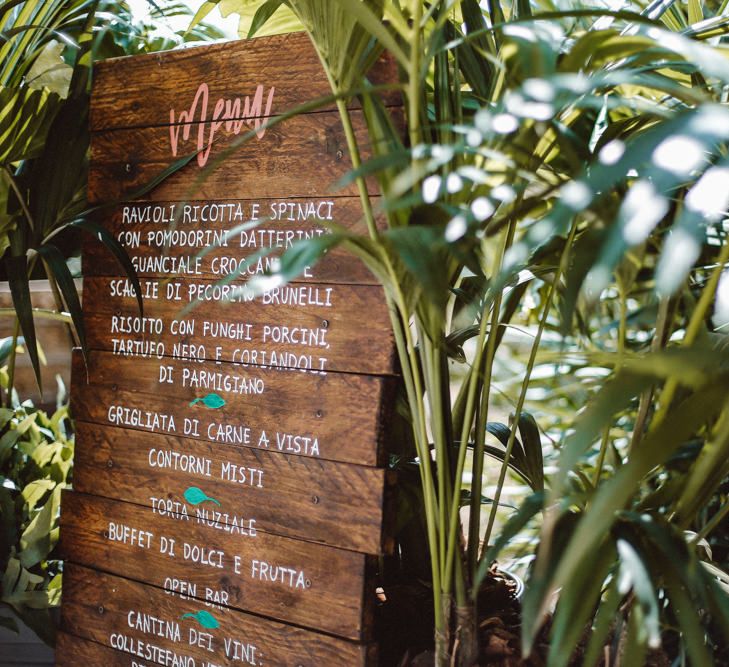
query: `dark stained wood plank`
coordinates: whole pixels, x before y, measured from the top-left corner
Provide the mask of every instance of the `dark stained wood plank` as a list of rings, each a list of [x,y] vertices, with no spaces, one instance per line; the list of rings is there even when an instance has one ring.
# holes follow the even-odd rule
[[[196,201],[185,203],[144,201],[119,205],[98,219],[126,249],[140,277],[168,277],[191,275],[219,280],[236,270],[244,257],[252,257],[268,248],[287,249],[300,239],[316,237],[327,231],[327,225],[333,224],[358,233],[365,232],[360,199],[349,197],[302,199]],[[298,282],[377,284],[376,279],[362,262],[340,247],[329,252],[313,267],[297,278]],[[108,250],[95,239],[85,235],[83,239],[83,276],[120,276],[120,267]],[[269,267],[271,259],[280,255],[282,250],[276,250],[247,267],[241,274],[244,278],[260,274]],[[225,237],[230,231],[245,226],[249,227]],[[257,217],[262,222],[252,227]]]
[[[185,502],[181,495],[190,486],[197,486],[226,506],[254,518],[259,531],[314,541],[371,554],[378,554],[392,549],[392,542],[383,526],[383,513],[387,512],[392,479],[385,470],[267,452],[258,449],[240,448],[177,437],[95,425],[76,421],[74,487],[77,491],[158,508],[174,510],[174,502]]]
[[[174,201],[295,197],[356,196],[358,191],[353,183],[339,188],[336,184],[351,168],[345,137],[337,112],[323,112],[293,117],[267,129],[263,137],[244,140],[245,134],[236,135],[222,126],[216,134],[206,164],[202,168],[198,161],[204,152],[145,196],[154,201]],[[149,127],[106,131],[92,135],[88,195],[89,201],[94,204],[117,202],[129,199],[177,160],[198,150],[192,137],[198,137],[200,125],[195,123],[188,141],[179,141],[177,154],[172,151],[171,132],[180,127]],[[367,149],[368,139],[361,112],[352,112],[352,119],[365,161],[371,153]],[[369,188],[376,193],[377,183],[371,178]],[[202,145],[207,146],[208,134]]]
[[[273,113],[280,114],[300,105],[331,95],[331,90],[324,71],[308,37],[303,32],[283,35],[104,61],[95,65],[90,125],[93,131],[113,128],[169,124],[171,111],[189,110],[200,84],[207,83],[209,88],[208,118],[212,117],[217,99],[241,98],[241,110],[246,96],[251,98],[259,85],[263,85],[266,93],[274,87]],[[397,80],[397,67],[393,59],[383,56],[371,72],[370,79],[376,85]],[[400,95],[394,91],[381,94],[388,105],[401,103]],[[330,102],[325,108],[334,108]],[[357,106],[356,99],[351,106]]]
[[[371,638],[371,613],[367,613],[375,599],[374,583],[368,579],[367,555],[310,542],[283,537],[258,531],[254,516],[243,514],[240,505],[205,500],[196,506],[185,502],[183,486],[164,511],[159,505],[154,509],[70,491],[63,493],[61,518],[61,551],[65,560],[157,586],[184,599],[193,598],[212,609],[227,607],[247,611],[355,640]]]
[[[175,656],[179,656],[179,664],[193,664],[183,661],[193,659],[197,667],[213,667],[217,665],[249,665],[319,667],[352,666],[372,667],[377,664],[374,645],[355,643],[232,610],[212,610],[220,627],[207,630],[186,614],[195,614],[207,608],[192,600],[183,600],[160,589],[68,563],[64,573],[64,603],[62,607],[62,625],[65,632],[139,656],[144,662],[172,664]]]
[[[185,279],[146,279],[141,281],[145,315],[141,316],[131,283],[125,278],[87,278],[84,282],[84,308],[88,345],[91,349],[108,350],[119,356],[150,358],[183,357],[276,367],[286,367],[314,373],[337,371],[390,375],[395,371],[394,344],[383,290],[377,286],[291,284],[278,287],[251,301],[244,295],[245,283],[239,280],[224,286],[209,280]],[[187,315],[181,311],[201,299]]]
[[[75,491],[64,495],[61,546],[65,554],[62,650],[81,664],[141,667],[154,664],[340,666],[377,664],[372,635],[376,555],[391,548],[387,507],[393,487],[383,444],[392,411],[395,385],[392,336],[383,294],[364,266],[338,250],[278,295],[224,306],[210,290],[234,268],[230,263],[260,250],[289,245],[301,235],[316,235],[330,222],[362,230],[361,213],[355,186],[338,184],[351,168],[340,118],[333,104],[264,128],[263,123],[330,91],[316,54],[303,34],[127,59],[102,65],[97,73],[93,98],[89,201],[116,204],[100,210],[100,220],[130,251],[144,279],[146,319],[138,320],[134,297],[125,291],[120,269],[98,245],[86,258],[85,306],[91,351],[87,366],[78,352],[74,358],[72,411],[78,423]],[[194,257],[228,230],[267,210],[278,215],[202,258]],[[120,204],[181,156],[192,156],[189,164],[134,204]],[[170,220],[132,220],[128,211],[161,211],[175,205],[193,215],[176,230]],[[365,160],[372,155],[361,110],[353,99],[349,106]],[[375,67],[374,83],[397,80],[394,63],[385,59]],[[384,93],[386,103],[402,121],[399,92]],[[181,315],[191,295],[204,297],[193,313]],[[203,207],[225,217],[203,218]],[[236,202],[249,209],[231,217]],[[369,192],[377,193],[376,179],[369,179]],[[186,456],[195,468],[176,463]],[[298,296],[295,306],[282,296]]]
[[[72,381],[72,411],[76,419],[101,424],[188,437],[220,443],[371,466],[384,462],[384,452],[380,445],[392,406],[393,379],[359,375],[332,373],[317,375],[295,371],[239,367],[231,364],[165,359],[163,363],[153,359],[125,358],[102,352],[91,352],[87,370],[79,351],[74,354]],[[225,400],[225,405],[216,409],[192,401],[215,392]],[[160,373],[166,376],[168,368],[173,381],[160,381]],[[209,379],[214,381],[206,386],[199,386]]]
[[[101,665],[105,667],[141,667],[146,663],[140,663],[138,658],[128,653],[117,651],[97,643],[74,636],[64,632],[58,632],[56,639],[56,654],[55,667],[78,667],[82,665],[89,667],[95,667]],[[156,662],[152,664],[162,664]]]

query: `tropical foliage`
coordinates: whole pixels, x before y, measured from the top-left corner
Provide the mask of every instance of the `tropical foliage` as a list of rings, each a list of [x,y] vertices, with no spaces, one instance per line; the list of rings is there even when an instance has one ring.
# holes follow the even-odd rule
[[[39,365],[44,359],[36,341],[34,317],[49,318],[66,322],[76,344],[85,344],[79,299],[67,257],[77,251],[76,230],[89,232],[106,244],[136,282],[130,261],[117,241],[90,219],[86,201],[89,95],[92,61],[107,57],[167,48],[189,41],[219,38],[220,32],[204,24],[188,35],[159,31],[156,26],[134,19],[125,3],[78,0],[5,0],[0,2],[0,276],[8,280],[15,308],[2,309],[0,315],[12,318],[14,335],[0,343],[0,391],[6,398],[0,412],[0,606],[12,607],[16,615],[49,644],[53,641],[55,624],[51,610],[60,603],[61,565],[55,556],[61,491],[71,479],[73,446],[66,407],[61,406],[51,417],[19,398],[14,390],[16,355],[23,348],[31,360],[40,385]],[[31,308],[30,278],[47,278],[56,299],[56,310]],[[189,9],[179,3],[162,3],[153,13],[190,15]],[[18,629],[14,617],[0,615],[0,626]]]
[[[73,443],[69,436],[68,407],[61,404],[52,416],[36,409],[29,400],[20,404],[15,395],[11,407],[0,408],[0,426],[3,434],[0,438],[0,594],[0,625],[18,631],[15,616],[5,614],[9,608],[47,643],[52,643],[56,625],[51,615],[52,609],[60,604],[61,580],[61,564],[54,552],[58,540],[61,491],[69,485],[73,462]],[[7,391],[9,379],[6,363],[13,343],[11,338],[0,340],[0,386]]]
[[[245,33],[303,27],[311,35],[337,99],[364,211],[360,235],[333,226],[330,234],[292,249],[281,262],[281,278],[290,279],[336,243],[348,248],[368,265],[386,290],[402,369],[404,395],[399,408],[409,427],[393,433],[393,465],[420,478],[415,491],[402,483],[410,512],[401,525],[400,563],[384,565],[402,572],[430,571],[436,665],[479,663],[479,593],[496,557],[526,566],[521,635],[524,655],[539,643],[549,645],[548,664],[642,664],[647,652],[660,647],[680,664],[707,665],[727,659],[729,538],[726,528],[729,463],[726,326],[729,321],[726,224],[729,190],[727,89],[729,64],[722,39],[729,23],[724,3],[628,2],[617,11],[544,2],[348,0],[221,0],[224,11],[239,10]],[[5,508],[12,504],[20,523],[3,529],[3,599],[21,610],[53,601],[57,581],[52,561],[54,493],[66,482],[69,447],[62,430],[63,415],[47,420],[12,397],[14,359],[21,332],[36,370],[39,364],[27,279],[43,268],[83,343],[77,296],[58,240],[74,226],[104,234],[81,216],[88,136],[85,129],[91,47],[125,49],[134,31],[103,32],[98,20],[112,18],[97,1],[0,2],[0,128],[0,246],[17,313],[14,339],[7,344],[6,410],[0,443]],[[384,50],[400,65],[407,135],[366,81],[369,69]],[[359,95],[370,140],[360,145],[347,102]],[[381,204],[370,199],[364,180],[370,174],[380,179]],[[516,478],[524,492],[506,494]],[[207,2],[194,23],[215,5]]]
[[[2,177],[0,220],[0,248],[3,268],[10,285],[15,311],[14,339],[24,335],[28,352],[40,386],[39,357],[28,281],[37,269],[46,274],[56,299],[58,312],[68,313],[74,324],[73,331],[77,344],[85,343],[78,293],[58,242],[63,233],[76,226],[100,233],[95,224],[74,219],[85,207],[86,162],[89,141],[88,120],[91,50],[99,2],[86,0],[41,2],[36,0],[20,2],[10,0],[0,4],[0,27],[4,37],[0,55],[0,93],[3,99],[1,122],[4,128],[0,158]],[[8,363],[9,383],[6,403],[10,407],[15,367],[15,348],[13,344]]]
[[[727,231],[729,110],[725,105],[729,65],[722,39],[729,23],[724,7],[698,1],[627,3],[618,11],[583,6],[567,9],[546,2],[345,0],[226,1],[224,7],[240,11],[252,35],[269,20],[302,26],[310,35],[336,94],[364,212],[362,233],[349,233],[333,225],[331,234],[295,247],[283,257],[279,279],[290,279],[334,245],[342,245],[367,264],[385,288],[401,363],[409,437],[399,437],[399,456],[418,463],[425,547],[431,570],[436,665],[479,663],[479,591],[494,558],[518,544],[528,568],[522,618],[522,648],[526,656],[546,636],[550,665],[610,663],[643,664],[646,653],[660,646],[681,664],[709,665],[726,658],[729,615],[726,530],[729,435],[726,341],[729,292]],[[382,107],[367,80],[368,69],[383,50],[401,66],[407,130],[404,141],[391,111]],[[510,470],[530,489],[515,511],[501,505]],[[346,102],[359,95],[369,134],[369,145],[359,143]],[[367,175],[378,177],[384,202],[376,208],[364,184]],[[284,5],[295,21],[276,13]]]
[[[99,0],[5,0],[0,2],[0,245],[0,270],[10,283],[16,319],[15,337],[22,335],[40,385],[39,361],[33,317],[65,317],[75,343],[85,350],[85,338],[79,298],[66,259],[77,247],[77,232],[88,232],[108,246],[134,282],[136,277],[124,251],[114,238],[90,218],[86,201],[89,97],[92,61],[108,57],[172,48],[185,42],[221,38],[221,32],[204,23],[188,34],[178,34],[135,18],[126,4]],[[57,311],[32,310],[28,279],[47,277],[56,300]],[[153,3],[154,7],[150,20],[191,13],[182,2]],[[14,380],[15,354],[12,350],[9,361],[10,388]]]

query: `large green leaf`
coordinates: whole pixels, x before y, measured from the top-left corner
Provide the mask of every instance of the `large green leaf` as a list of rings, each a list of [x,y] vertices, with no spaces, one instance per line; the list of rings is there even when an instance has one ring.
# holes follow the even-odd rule
[[[50,273],[49,279],[54,280],[58,286],[66,306],[69,310],[84,358],[86,358],[87,350],[84,319],[80,301],[73,278],[63,255],[57,247],[51,244],[45,244],[38,249],[38,253],[42,258]]]
[[[309,35],[334,85],[336,93],[346,91],[357,86],[377,59],[383,47],[387,47],[394,56],[402,58],[402,50],[381,22],[383,7],[383,0],[370,0],[366,3],[359,0],[285,0],[287,4],[299,19]]]
[[[546,596],[569,581],[571,572],[582,562],[595,556],[604,538],[617,518],[617,514],[625,505],[645,475],[665,460],[684,442],[725,407],[725,381],[711,383],[694,393],[675,408],[664,421],[654,428],[633,453],[629,461],[598,489],[589,507],[580,519],[566,548],[559,553],[549,550],[540,554],[540,559],[551,563],[551,575],[543,588],[528,589],[524,601],[524,621],[526,645],[530,645],[539,626],[546,603]],[[578,435],[574,442],[580,442],[579,432],[583,429],[578,428]],[[554,508],[553,513],[560,511]]]
[[[50,124],[47,138],[40,153],[29,170],[28,181],[29,198],[28,205],[34,222],[36,239],[40,240],[54,230],[63,218],[82,207],[87,177],[87,156],[90,138],[88,126],[91,41],[98,0],[91,0],[82,16],[81,31],[69,88],[69,95]]]
[[[493,36],[486,31],[487,26],[484,14],[476,0],[462,0],[461,7],[466,30],[470,35],[474,35],[473,39],[464,42],[456,47],[457,59],[465,80],[482,100],[486,101],[490,99],[496,73],[496,66],[494,62],[494,56],[496,49]],[[446,24],[445,29],[449,42],[457,38],[455,27],[450,24]]]
[[[222,16],[227,17],[234,14],[238,16],[238,35],[242,38],[257,36],[268,36],[298,31],[302,29],[301,23],[287,6],[276,0],[272,2],[264,2],[264,0],[213,0],[202,3],[187,29],[188,33],[209,15],[212,10],[218,7]]]
[[[54,40],[47,43],[43,48],[40,54],[28,71],[27,76],[28,83],[31,87],[40,89],[44,88],[64,98],[68,95],[73,69],[63,58],[63,52],[66,45]]]
[[[625,181],[629,173],[636,172],[641,176],[628,191],[614,230],[607,239],[599,259],[587,275],[587,285],[596,294],[604,288],[613,270],[629,246],[641,244],[669,211],[669,200],[676,188],[683,184],[691,171],[705,161],[705,155],[716,151],[720,142],[729,139],[729,111],[717,105],[705,104],[696,109],[683,112],[627,142],[616,140],[602,146],[596,160],[586,168],[582,175],[562,188],[560,198],[550,214],[534,225],[513,251],[514,256],[527,257],[557,235],[563,234],[576,214],[588,208],[598,206],[608,193]],[[689,209],[676,229],[676,236],[672,246],[676,248],[676,254],[668,254],[665,261],[667,269],[658,278],[667,283],[666,290],[672,291],[698,255],[696,238],[701,225],[711,221],[709,214],[716,215],[717,206],[705,212],[697,205],[698,211]],[[515,266],[507,265],[511,272]]]
[[[272,276],[254,277],[250,282],[251,289],[256,289],[258,285],[264,285],[274,280],[279,283],[284,283],[294,280],[303,274],[306,269],[315,265],[325,254],[344,240],[348,235],[338,232],[333,232],[320,235],[310,240],[296,242],[280,256],[278,269]]]
[[[596,557],[583,560],[572,573],[570,585],[563,590],[556,607],[550,632],[550,648],[547,667],[565,667],[569,664],[574,650],[577,646],[600,598],[607,580],[615,565],[615,546],[609,543],[603,545]]]
[[[143,303],[141,286],[135,269],[125,249],[113,235],[101,225],[93,221],[84,218],[80,218],[64,225],[64,227],[76,227],[90,234],[105,246],[113,255],[132,283],[134,288],[140,315],[143,315]],[[57,231],[61,231],[64,228],[59,228]]]
[[[42,389],[39,353],[33,316],[29,282],[27,257],[22,255],[17,257],[13,256],[5,258],[5,262],[8,272],[8,280],[14,307],[26,345],[27,351],[31,361],[39,389]]]
[[[527,497],[516,512],[509,518],[496,540],[485,551],[480,560],[472,589],[477,596],[481,584],[484,580],[492,564],[504,547],[543,509],[545,498],[543,493],[536,493]]]
[[[0,165],[7,165],[11,163],[36,157],[42,152],[50,129],[51,123],[61,106],[61,97],[44,89],[35,89],[27,87],[11,88],[0,86]]]
[[[616,614],[623,597],[619,590],[617,579],[614,576],[601,600],[595,615],[589,640],[587,644],[584,656],[584,667],[595,667],[604,655],[604,645],[614,624]]]
[[[78,97],[70,98],[65,102],[56,116],[49,130],[48,138],[30,173],[30,182],[28,187],[30,192],[29,206],[37,232],[42,237],[50,233],[66,213],[66,209],[79,197],[79,193],[85,189],[87,165],[86,159],[89,142],[89,134],[87,125],[89,98],[85,93]],[[64,157],[62,165],[58,160],[59,155]]]
[[[706,641],[707,637],[701,615],[696,613],[696,608],[716,612],[715,622],[720,627],[729,627],[728,603],[727,596],[716,584],[701,565],[694,553],[690,552],[681,533],[663,519],[627,513],[616,529],[630,540],[632,546],[640,553],[640,557],[650,575],[655,587],[662,586],[669,603],[668,610],[678,623],[689,655],[694,665],[713,665]]]
[[[9,12],[2,26],[3,31],[10,36],[0,47],[0,85],[11,85],[20,81],[23,75],[41,53],[43,43],[54,35],[61,22],[75,9],[74,3],[65,3],[61,0],[25,0],[16,11]],[[12,6],[13,2],[4,4]]]
[[[620,579],[619,584],[624,595],[631,589],[635,595],[636,601],[643,609],[642,617],[645,634],[641,643],[655,648],[661,644],[661,634],[659,618],[659,605],[658,594],[651,581],[650,570],[650,565],[630,542],[624,539],[618,539],[616,543],[620,559]]]
[[[443,226],[413,225],[389,230],[386,234],[386,241],[405,265],[412,276],[422,287],[423,298],[431,301],[435,307],[441,309],[449,297],[450,279],[447,268],[452,259],[446,242],[443,235]],[[421,220],[425,220],[431,213],[435,214],[435,220],[442,216],[442,212],[434,209],[427,210],[423,207],[416,215]]]
[[[696,461],[691,467],[682,483],[682,490],[674,506],[677,524],[687,526],[710,502],[711,498],[719,487],[729,474],[729,420],[725,419],[717,429],[715,434],[705,442]]]
[[[40,511],[35,516],[23,533],[20,544],[21,544],[20,560],[24,567],[29,568],[46,558],[55,545],[58,539],[58,528],[53,528],[59,511],[62,486],[58,485],[52,492]]]
[[[270,20],[274,14],[284,6],[284,0],[266,0],[257,10],[251,22],[247,35],[248,39],[254,36],[263,28],[263,25],[268,23],[270,27]]]
[[[518,430],[522,438],[515,437],[508,465],[524,479],[534,492],[544,491],[544,477],[542,445],[538,427],[532,415],[522,411],[518,425]],[[504,447],[507,447],[511,432],[511,427],[498,422],[488,422],[487,431],[496,437]],[[496,447],[486,446],[485,452],[503,462],[505,455],[505,451]]]

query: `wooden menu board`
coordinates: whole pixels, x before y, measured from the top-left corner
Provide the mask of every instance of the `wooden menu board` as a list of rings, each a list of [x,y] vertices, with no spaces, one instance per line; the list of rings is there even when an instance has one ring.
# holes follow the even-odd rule
[[[331,105],[264,128],[267,119],[330,93],[326,77],[306,36],[294,34],[110,61],[99,66],[92,97],[89,199],[105,206],[101,222],[124,245],[140,277],[144,310],[140,315],[132,285],[105,249],[91,242],[84,247],[84,306],[89,355],[75,353],[71,394],[77,432],[74,490],[63,497],[60,542],[66,559],[58,665],[375,665],[378,657],[373,625],[377,558],[392,548],[388,511],[394,483],[386,464],[386,435],[393,404],[395,360],[384,293],[363,265],[335,249],[290,285],[277,285],[262,295],[250,294],[245,280],[270,268],[273,257],[299,240],[325,234],[330,222],[352,229],[363,223],[354,188],[332,188],[350,167],[339,116]],[[180,156],[195,153],[193,160],[138,200],[129,198]],[[372,76],[381,81],[394,80],[392,63],[383,59]],[[353,101],[351,112],[359,135],[365,137],[361,113]],[[251,130],[254,138],[240,145],[230,143]]]

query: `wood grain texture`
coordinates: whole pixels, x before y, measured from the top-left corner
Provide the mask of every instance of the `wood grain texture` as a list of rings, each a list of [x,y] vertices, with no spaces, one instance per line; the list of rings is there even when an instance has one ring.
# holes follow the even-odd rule
[[[149,506],[164,506],[165,501],[172,499],[179,501],[181,490],[196,485],[227,508],[236,507],[236,512],[255,518],[258,531],[319,542],[364,553],[377,554],[391,550],[392,544],[383,522],[392,480],[385,470],[319,460],[246,448],[239,448],[184,438],[95,425],[76,421],[74,487],[77,491]]]
[[[65,632],[59,632],[56,637],[56,654],[55,667],[78,667],[82,665],[89,667],[95,667],[99,665],[106,667],[142,667],[148,663],[141,663],[140,659],[130,654],[115,650],[100,644],[71,635]],[[162,664],[158,662],[148,664]]]
[[[388,378],[334,373],[315,375],[294,371],[236,367],[231,364],[197,363],[186,360],[165,360],[162,365],[170,367],[175,383],[159,382],[160,362],[152,359],[122,358],[105,352],[91,352],[87,369],[79,351],[74,354],[72,378],[72,411],[76,419],[94,423],[195,438],[219,443],[370,466],[383,463],[382,437],[392,409],[393,380]],[[190,379],[182,383],[186,375],[200,377],[201,373],[212,374],[214,378],[247,386],[263,386],[262,393],[243,393],[221,390],[217,392],[227,402],[219,409],[210,409],[199,403],[191,406],[190,402],[205,396],[214,389],[191,386]],[[185,420],[198,420],[197,431],[185,431]],[[260,441],[264,430],[269,443]]]
[[[198,612],[204,605],[167,594],[161,589],[68,563],[64,573],[64,603],[62,607],[62,628],[67,633],[136,655],[146,663],[173,664],[174,654],[181,657],[179,664],[185,664],[185,658],[195,660],[196,666],[231,665],[249,665],[319,667],[357,666],[372,667],[377,664],[375,647],[370,644],[359,644],[232,610],[216,610],[215,615],[220,627],[210,630],[203,629],[191,618],[180,618],[185,614]],[[145,633],[144,620],[149,625]]]
[[[187,357],[273,367],[285,367],[314,372],[340,371],[373,374],[392,374],[394,370],[394,343],[382,289],[376,286],[322,285],[284,285],[252,301],[232,303],[220,298],[246,288],[242,281],[221,286],[210,280],[179,279],[166,281],[147,279],[141,281],[144,304],[144,318],[156,320],[143,331],[137,302],[126,278],[87,278],[84,282],[84,307],[88,347],[130,357]],[[182,311],[197,299],[203,299],[186,315]],[[167,299],[168,295],[179,296],[181,300]]]
[[[359,199],[347,197],[297,199],[198,201],[186,203],[141,201],[117,206],[96,218],[125,248],[140,277],[189,277],[193,268],[200,271],[194,276],[222,280],[241,263],[232,261],[252,257],[264,249],[282,247],[255,261],[240,274],[245,278],[259,274],[269,266],[270,260],[302,238],[310,238],[325,232],[331,223],[359,234],[365,231]],[[361,261],[340,247],[329,251],[314,267],[297,278],[297,282],[377,284],[376,279]],[[97,240],[85,235],[82,241],[83,276],[119,276],[121,268],[107,249]],[[202,230],[212,239],[212,245],[200,244]],[[221,241],[220,236],[245,225],[249,226]],[[256,227],[251,221],[257,217],[261,221]]]
[[[293,117],[267,129],[264,138],[245,140],[245,133],[237,135],[223,127],[216,134],[208,163],[202,169],[194,159],[145,196],[154,201],[175,201],[295,197],[356,196],[357,189],[354,183],[340,187],[336,185],[352,167],[341,122],[336,112],[324,112]],[[144,127],[93,133],[91,141],[91,166],[88,185],[88,198],[91,204],[117,202],[129,199],[183,156],[195,153],[197,148],[190,140],[181,145],[177,157],[173,156],[170,145],[170,127]],[[365,161],[371,154],[361,112],[352,112],[352,121]],[[191,136],[197,136],[201,125],[193,123]],[[377,189],[377,183],[371,178],[368,186],[374,194]]]
[[[255,519],[236,505],[206,501],[195,506],[185,502],[183,485],[170,499],[177,502],[162,510],[159,504],[155,510],[135,504],[115,501],[70,491],[63,494],[61,518],[61,551],[65,560],[164,588],[170,594],[198,600],[212,609],[227,607],[247,611],[355,640],[371,637],[371,613],[366,613],[375,599],[374,583],[367,581],[367,555],[257,531]],[[238,526],[222,523],[219,514],[240,521]],[[204,492],[212,496],[212,490],[205,487]],[[140,485],[139,494],[147,491]]]
[[[112,258],[98,246],[86,245],[84,306],[90,350],[87,365],[77,350],[73,360],[72,412],[78,424],[75,490],[63,496],[61,547],[66,555],[60,665],[218,665],[375,666],[377,652],[372,640],[376,556],[391,549],[388,505],[393,486],[383,441],[391,418],[396,381],[392,337],[383,293],[364,266],[337,249],[276,297],[223,305],[213,285],[235,269],[235,262],[258,251],[288,247],[301,236],[318,234],[330,222],[361,232],[361,211],[355,186],[341,182],[351,168],[342,124],[333,104],[278,122],[293,107],[330,94],[328,82],[306,35],[298,34],[111,61],[96,70],[91,116],[92,141],[88,196],[91,204],[113,204],[100,210],[100,222],[127,247],[144,280],[145,320],[138,320],[135,301]],[[183,155],[193,159],[134,204],[122,204]],[[196,256],[236,225],[275,213],[270,218],[201,258]],[[373,154],[357,99],[348,104],[365,161]],[[396,81],[394,62],[382,58],[373,71],[373,83]],[[188,219],[176,230],[163,209],[187,207]],[[382,98],[402,123],[401,98],[390,91]],[[179,311],[198,295],[204,298],[189,315]],[[244,274],[244,278],[268,269],[265,261]],[[374,177],[366,185],[376,195]]]
[[[276,89],[274,113],[283,113],[303,104],[331,95],[330,87],[318,57],[305,33],[291,34],[231,42],[189,49],[108,60],[95,65],[91,113],[91,130],[96,131],[104,129],[169,124],[169,108],[181,109],[189,106],[200,83],[208,81],[212,97],[242,98],[253,93],[258,84]],[[397,66],[392,59],[383,56],[370,73],[370,79],[375,85],[397,81]],[[387,105],[402,103],[398,92],[382,92]],[[330,103],[325,108],[331,109],[334,105]]]

